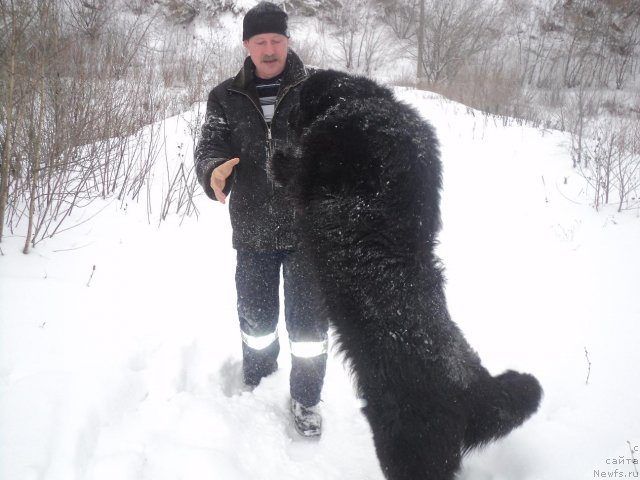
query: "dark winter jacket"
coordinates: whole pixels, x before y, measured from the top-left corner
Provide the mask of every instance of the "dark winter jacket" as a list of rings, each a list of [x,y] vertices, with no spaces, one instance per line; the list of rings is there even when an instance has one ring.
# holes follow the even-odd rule
[[[241,160],[225,184],[225,194],[230,192],[229,207],[233,233],[233,248],[257,251],[274,251],[289,250],[295,248],[295,236],[293,230],[293,207],[284,196],[283,189],[275,185],[267,176],[267,160],[276,146],[287,142],[287,122],[291,109],[298,104],[300,86],[311,72],[302,63],[295,53],[289,51],[283,80],[276,100],[274,116],[269,127],[264,118],[254,83],[254,64],[248,56],[244,66],[236,76],[221,83],[209,93],[206,116],[195,153],[195,160],[198,179],[209,198],[216,199],[209,182],[213,169],[236,156]]]

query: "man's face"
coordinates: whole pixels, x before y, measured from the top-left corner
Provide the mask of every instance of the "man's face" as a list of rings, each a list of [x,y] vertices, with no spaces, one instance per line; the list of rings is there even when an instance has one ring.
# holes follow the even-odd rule
[[[280,74],[284,70],[288,49],[288,38],[282,34],[272,33],[266,33],[253,36],[243,42],[244,47],[249,51],[249,54],[256,68],[256,73],[259,78],[266,79],[272,78]]]

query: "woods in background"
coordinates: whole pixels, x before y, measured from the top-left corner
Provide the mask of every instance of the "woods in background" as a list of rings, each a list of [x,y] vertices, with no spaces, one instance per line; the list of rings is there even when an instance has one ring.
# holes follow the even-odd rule
[[[66,228],[63,224],[73,211],[100,197],[148,201],[152,180],[149,174],[163,147],[164,138],[157,121],[202,103],[210,86],[235,73],[229,70],[245,55],[238,41],[229,37],[218,23],[223,12],[238,13],[242,9],[231,0],[0,0],[0,238],[17,229],[26,236],[25,248]],[[615,201],[620,209],[637,207],[640,182],[640,143],[637,125],[640,112],[640,2],[636,0],[290,0],[283,3],[291,14],[315,21],[315,37],[293,37],[294,47],[307,63],[371,75],[394,73],[388,82],[432,90],[477,109],[508,119],[521,119],[540,126],[571,131],[574,164],[593,186],[595,208]],[[194,213],[192,162],[188,159],[167,170],[168,191],[164,191],[158,208],[163,218],[171,211]],[[196,141],[200,117],[193,118],[193,137]],[[192,27],[197,21],[200,27],[196,36]]]

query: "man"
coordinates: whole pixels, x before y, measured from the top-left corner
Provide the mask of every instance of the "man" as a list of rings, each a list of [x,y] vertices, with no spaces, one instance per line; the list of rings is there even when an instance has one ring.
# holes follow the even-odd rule
[[[273,3],[261,2],[246,13],[243,23],[243,43],[249,54],[239,74],[215,87],[209,94],[206,117],[195,153],[196,168],[199,180],[208,196],[224,204],[231,191],[229,208],[233,232],[233,246],[237,252],[236,281],[238,311],[242,341],[244,383],[251,387],[258,385],[261,379],[275,371],[280,347],[277,330],[279,310],[279,283],[281,267],[284,283],[285,317],[292,355],[290,379],[291,409],[296,429],[302,436],[316,436],[321,434],[321,417],[317,408],[325,375],[327,356],[327,319],[320,316],[310,270],[305,264],[305,259],[295,251],[296,237],[293,228],[293,207],[284,196],[284,192],[267,177],[266,166],[275,144],[286,142],[289,112],[298,104],[300,86],[310,74],[295,53],[288,49],[287,14]]]

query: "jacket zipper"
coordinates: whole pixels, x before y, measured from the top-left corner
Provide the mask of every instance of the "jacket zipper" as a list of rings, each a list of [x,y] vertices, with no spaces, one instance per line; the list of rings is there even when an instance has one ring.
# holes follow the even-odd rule
[[[267,122],[262,111],[260,106],[256,104],[253,98],[247,93],[241,90],[232,88],[230,91],[241,94],[249,99],[251,103],[259,114],[260,117],[266,130],[267,138],[267,151],[270,159],[272,154],[272,137],[271,128]],[[291,85],[287,86],[282,96],[279,98],[274,106],[274,113],[272,118],[275,118],[276,113],[279,105],[289,92],[293,88],[301,83],[305,79],[301,79]]]
[[[273,153],[272,150],[272,132],[271,128],[264,117],[264,114],[260,106],[256,104],[253,98],[247,93],[238,89],[231,88],[229,90],[247,97],[258,113],[263,122],[263,124],[266,130],[267,155],[267,162],[271,159]],[[288,86],[281,97],[276,102],[274,106],[274,111],[272,121],[274,119],[279,105],[289,92],[293,88],[301,83],[305,79],[302,79]],[[275,194],[275,185],[270,181],[271,195]],[[271,202],[269,205],[269,213],[273,214]],[[277,247],[278,239],[276,235],[276,245]]]

